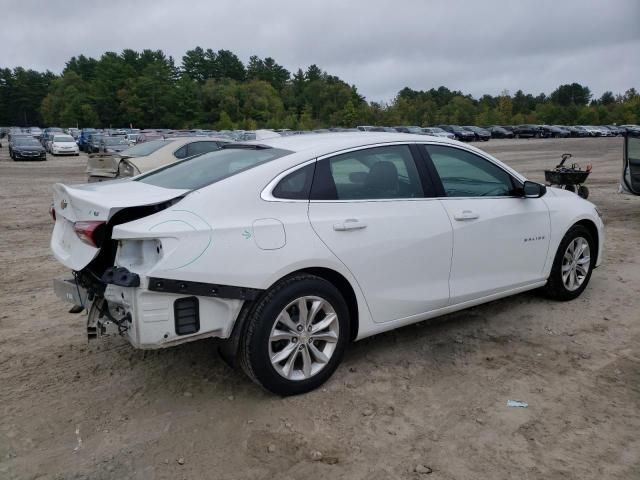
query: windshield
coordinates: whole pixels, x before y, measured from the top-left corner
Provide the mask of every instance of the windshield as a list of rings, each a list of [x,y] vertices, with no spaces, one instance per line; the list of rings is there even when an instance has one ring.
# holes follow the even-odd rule
[[[55,142],[71,142],[75,143],[75,141],[72,136],[68,136],[64,135],[66,136],[55,136],[53,140]]]
[[[128,143],[125,138],[119,137],[112,137],[110,138],[105,138],[105,145],[111,146],[114,145],[128,145]]]
[[[243,171],[291,153],[287,150],[270,148],[263,149],[243,148],[226,148],[181,161],[136,178],[135,181],[139,181],[164,188],[195,190],[214,183]]]
[[[168,139],[160,139],[147,142],[134,146],[123,151],[122,154],[123,156],[134,157],[138,157],[147,156],[173,141],[174,140]]]
[[[15,143],[16,145],[23,146],[41,146],[40,142],[36,139],[31,137],[27,137],[21,138],[23,137],[19,138],[16,138]]]

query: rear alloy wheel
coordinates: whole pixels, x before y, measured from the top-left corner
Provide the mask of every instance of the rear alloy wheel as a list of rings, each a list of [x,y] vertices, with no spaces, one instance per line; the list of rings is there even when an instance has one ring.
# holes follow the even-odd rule
[[[565,235],[558,248],[547,284],[544,288],[545,293],[550,297],[559,300],[571,300],[577,298],[584,290],[589,282],[597,253],[594,247],[594,242],[589,231],[583,226],[575,224]]]
[[[286,379],[295,380],[303,380],[311,378],[322,370],[329,362],[335,350],[340,333],[338,318],[332,306],[325,300],[319,297],[311,296],[305,296],[294,300],[281,311],[273,325],[269,339],[269,355],[271,364],[278,373]]]
[[[348,308],[340,292],[328,281],[312,275],[300,274],[283,280],[270,289],[255,305],[249,315],[247,328],[241,340],[240,364],[251,379],[273,393],[284,396],[305,393],[318,387],[330,377],[341,361],[349,336],[349,325]]]

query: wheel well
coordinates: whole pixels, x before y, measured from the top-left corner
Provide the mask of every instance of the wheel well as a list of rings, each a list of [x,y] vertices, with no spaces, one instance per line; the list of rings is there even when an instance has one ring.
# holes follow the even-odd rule
[[[595,243],[595,247],[596,259],[597,261],[597,257],[599,250],[599,241],[598,230],[595,224],[590,220],[585,219],[578,222],[574,225],[580,225],[584,227],[588,230],[592,237]]]
[[[288,276],[303,272],[311,274],[322,278],[333,284],[342,294],[347,304],[349,310],[350,324],[350,335],[352,341],[357,337],[359,326],[359,318],[357,298],[351,285],[345,277],[336,271],[327,268],[319,267],[313,267],[300,270],[292,273]]]

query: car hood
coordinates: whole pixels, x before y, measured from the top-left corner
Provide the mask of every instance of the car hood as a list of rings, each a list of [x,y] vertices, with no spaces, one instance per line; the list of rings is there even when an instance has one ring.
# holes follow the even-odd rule
[[[11,148],[15,151],[44,151],[44,148],[41,146],[15,146]]]

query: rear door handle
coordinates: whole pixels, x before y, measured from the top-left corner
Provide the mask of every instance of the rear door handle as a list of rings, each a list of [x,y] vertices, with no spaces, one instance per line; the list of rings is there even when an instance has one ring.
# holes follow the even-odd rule
[[[357,219],[347,219],[341,223],[337,223],[332,226],[335,231],[346,231],[363,229],[367,227],[367,224]]]
[[[479,218],[479,214],[476,213],[470,210],[464,210],[455,214],[454,215],[454,219],[458,221],[462,221],[471,220]]]

